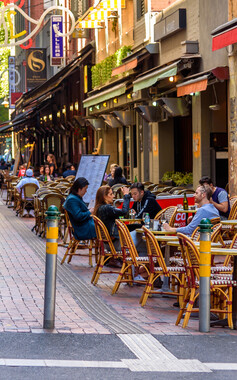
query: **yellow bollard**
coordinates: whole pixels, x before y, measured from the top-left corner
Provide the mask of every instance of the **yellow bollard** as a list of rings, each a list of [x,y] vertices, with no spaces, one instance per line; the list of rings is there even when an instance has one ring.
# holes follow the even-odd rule
[[[201,220],[199,227],[200,227],[200,256],[199,273],[200,277],[199,296],[199,332],[210,332],[210,287],[211,265],[211,229],[212,225],[209,219],[205,218]]]
[[[54,329],[55,313],[56,289],[57,256],[57,251],[58,245],[57,241],[58,237],[58,221],[60,213],[57,207],[52,205],[48,208],[47,215],[46,248],[45,280],[44,305],[44,320],[43,327],[46,329]]]

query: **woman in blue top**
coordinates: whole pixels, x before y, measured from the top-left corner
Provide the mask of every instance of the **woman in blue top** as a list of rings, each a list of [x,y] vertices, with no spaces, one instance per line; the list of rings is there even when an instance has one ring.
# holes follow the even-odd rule
[[[96,233],[93,218],[92,220],[91,214],[82,198],[85,194],[87,190],[89,184],[85,177],[79,177],[73,184],[70,190],[69,196],[67,198],[63,206],[68,213],[72,226],[74,230],[74,235],[77,240],[86,240],[96,238]]]

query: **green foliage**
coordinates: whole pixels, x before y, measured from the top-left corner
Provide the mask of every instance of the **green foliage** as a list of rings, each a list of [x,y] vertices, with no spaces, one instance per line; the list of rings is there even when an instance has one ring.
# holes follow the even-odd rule
[[[1,106],[0,104],[0,123],[2,123],[6,121],[8,121],[9,117],[9,113],[8,110],[10,109],[3,107],[5,106]],[[0,99],[0,103],[1,102],[5,99]]]
[[[190,171],[190,173],[186,173],[178,172],[170,171],[172,172],[165,172],[162,178],[162,182],[173,181],[177,186],[184,185],[192,184],[193,182],[193,175]]]
[[[123,46],[112,55],[109,56],[99,63],[95,65],[91,68],[92,78],[92,88],[98,87],[106,83],[111,78],[112,74],[112,69],[121,65],[122,63],[122,59],[126,57],[129,52],[131,52],[131,46]]]

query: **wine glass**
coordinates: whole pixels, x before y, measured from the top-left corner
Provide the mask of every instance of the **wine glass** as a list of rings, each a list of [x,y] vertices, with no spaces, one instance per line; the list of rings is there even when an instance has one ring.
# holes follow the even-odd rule
[[[143,222],[145,223],[146,212],[143,212],[142,217]]]

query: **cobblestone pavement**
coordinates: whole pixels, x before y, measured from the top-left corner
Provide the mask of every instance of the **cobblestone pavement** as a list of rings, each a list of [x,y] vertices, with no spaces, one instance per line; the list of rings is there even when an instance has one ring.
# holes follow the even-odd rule
[[[128,329],[141,329],[141,332],[159,335],[203,335],[198,330],[198,319],[190,319],[189,325],[185,330],[180,326],[175,326],[178,310],[173,304],[176,299],[158,296],[148,299],[147,304],[143,309],[139,304],[139,300],[142,293],[143,287],[139,286],[129,287],[125,284],[121,286],[117,294],[112,296],[111,291],[117,276],[113,274],[105,274],[101,276],[97,286],[93,286],[90,282],[94,269],[88,266],[88,257],[73,257],[71,264],[58,265],[58,271],[60,275],[57,281],[56,310],[55,317],[55,332],[94,334],[109,334],[114,331],[110,329],[109,322],[103,322],[103,313],[106,318],[111,311],[111,316],[117,324],[124,322],[128,324]],[[46,243],[43,239],[35,235],[31,230],[35,219],[27,218],[17,218],[14,211],[5,207],[5,202],[0,202],[0,228],[1,232],[0,247],[0,332],[4,331],[33,332],[38,333],[42,332],[43,316],[44,280],[44,260],[38,255],[35,242]],[[80,294],[76,297],[70,286],[70,282],[76,286],[75,277],[83,286],[86,294],[88,290],[88,304],[80,302]],[[211,328],[212,334],[221,334],[236,335],[236,331],[232,331],[227,328]],[[98,306],[102,317],[96,317],[96,311],[91,301],[94,296],[97,303],[102,303]],[[58,253],[59,261],[63,256],[65,248],[59,246]]]

